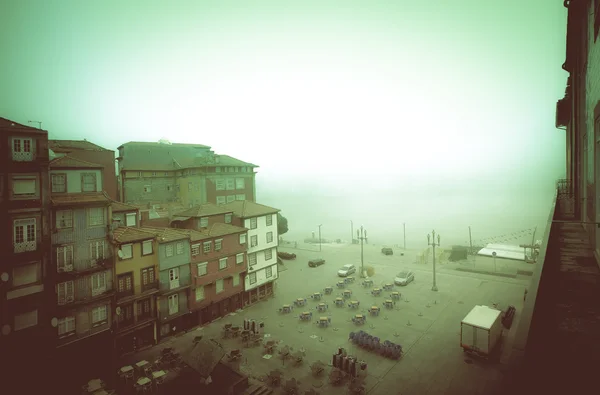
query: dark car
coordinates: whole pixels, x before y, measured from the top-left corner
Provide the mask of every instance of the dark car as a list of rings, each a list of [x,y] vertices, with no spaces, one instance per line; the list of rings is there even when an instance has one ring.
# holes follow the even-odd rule
[[[316,267],[325,264],[325,260],[323,259],[313,259],[308,262],[308,266],[311,267]]]
[[[385,255],[393,255],[393,249],[388,247],[384,248],[382,248],[381,252]]]
[[[291,260],[296,259],[296,254],[292,253],[282,252],[278,252],[278,257],[285,260]]]

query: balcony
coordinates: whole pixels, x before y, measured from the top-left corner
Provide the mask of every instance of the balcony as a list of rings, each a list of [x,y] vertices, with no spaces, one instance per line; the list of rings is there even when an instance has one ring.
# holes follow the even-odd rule
[[[569,123],[571,116],[571,103],[569,97],[565,97],[557,102],[556,107],[556,119],[555,124],[556,128],[562,128],[566,127]]]
[[[19,253],[35,251],[37,250],[37,243],[35,240],[33,241],[15,242],[13,243],[14,249],[14,253]]]
[[[116,296],[118,304],[129,302],[141,298],[149,296],[159,291],[159,285],[158,281],[154,281],[156,282],[149,283],[145,285],[141,285],[135,286],[132,289],[121,292],[117,292]]]
[[[82,289],[76,289],[75,292],[69,293],[63,298],[57,298],[58,306],[71,308],[90,303],[94,301],[113,296],[115,294],[115,290],[111,288],[101,288],[91,289],[91,287],[85,287]]]
[[[12,160],[15,162],[30,162],[34,161],[35,157],[35,153],[33,152],[26,152],[14,151],[13,149],[12,154]]]
[[[77,265],[72,262],[57,267],[57,271],[61,277],[64,275],[65,279],[61,281],[66,281],[67,276],[72,276],[79,277],[89,275],[94,273],[98,271],[102,271],[108,268],[112,267],[112,257],[108,257],[100,259],[88,259],[86,263]]]

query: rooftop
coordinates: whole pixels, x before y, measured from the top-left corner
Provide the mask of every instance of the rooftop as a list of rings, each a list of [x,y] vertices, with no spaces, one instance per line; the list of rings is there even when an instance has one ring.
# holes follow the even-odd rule
[[[153,239],[156,237],[155,234],[141,229],[140,228],[121,226],[113,231],[114,241],[118,243],[125,243],[144,240]]]
[[[0,117],[0,130],[7,131],[5,130],[9,129],[22,132],[47,133],[47,131],[45,130],[25,125]]]
[[[111,204],[112,211],[113,213],[120,212],[135,211],[139,211],[138,207],[127,204],[120,202],[115,201],[113,200]]]
[[[70,205],[68,206],[77,205],[91,205],[93,204],[109,206],[111,201],[102,191],[98,193],[79,193],[59,195],[54,195],[50,198],[53,205],[57,206]]]
[[[78,159],[66,155],[52,160],[49,164],[50,168],[64,169],[71,168],[93,168],[100,169],[104,167],[104,166],[97,164]]]
[[[248,218],[260,216],[270,214],[274,214],[279,212],[280,210],[275,208],[253,202],[246,200],[242,201],[235,201],[221,206],[232,211],[235,215],[241,218]]]
[[[81,150],[104,151],[113,151],[104,148],[96,144],[90,142],[86,140],[49,140],[49,148],[56,152],[62,152],[60,153],[69,152],[75,150]]]
[[[233,211],[212,203],[205,203],[207,204],[198,205],[178,213],[174,214],[174,217],[187,217],[186,219],[190,217],[202,217],[222,214],[231,213]]]
[[[239,233],[247,231],[247,229],[245,228],[223,223],[214,223],[209,228],[200,230],[184,229],[177,228],[176,230],[190,237],[191,241],[195,241],[204,240],[216,237]]]
[[[139,229],[153,234],[158,238],[158,240],[160,243],[176,241],[177,240],[181,240],[189,238],[189,236],[179,231],[179,229],[169,228],[162,228],[146,226],[146,227],[137,228]]]
[[[147,147],[162,146],[187,147],[198,148],[211,148],[210,146],[199,144],[176,143],[167,143],[169,144],[158,142],[143,142],[132,141],[125,143],[118,147],[119,148],[127,146],[143,146]]]

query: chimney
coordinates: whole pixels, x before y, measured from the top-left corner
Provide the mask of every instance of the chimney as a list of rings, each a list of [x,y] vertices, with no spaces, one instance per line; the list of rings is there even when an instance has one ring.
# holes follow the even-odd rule
[[[121,225],[121,220],[118,218],[114,218],[113,216],[111,230],[113,230],[118,229]]]

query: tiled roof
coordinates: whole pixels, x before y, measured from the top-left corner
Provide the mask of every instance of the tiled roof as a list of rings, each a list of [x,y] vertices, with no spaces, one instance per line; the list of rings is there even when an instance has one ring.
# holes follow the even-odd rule
[[[99,205],[101,204],[106,206],[110,205],[111,201],[104,193],[100,192],[101,193],[77,193],[61,195],[55,195],[51,197],[51,201],[53,205],[57,206],[68,205],[91,205],[95,203]]]
[[[157,236],[159,242],[169,242],[189,238],[189,235],[183,233],[178,231],[178,229],[170,228],[161,228],[153,227],[145,226],[147,227],[137,228],[142,230],[153,234]]]
[[[121,226],[113,231],[114,241],[118,243],[125,243],[144,240],[152,239],[156,238],[156,234],[138,228]]]
[[[236,158],[232,157],[228,155],[216,155],[218,158],[216,165],[223,166],[242,166],[255,167],[259,167],[259,166],[251,163],[242,161]]]
[[[115,212],[138,211],[139,211],[138,207],[115,201],[112,201],[111,206],[113,214]]]
[[[204,378],[208,378],[211,374],[216,366],[226,353],[222,346],[212,339],[208,339],[206,340],[200,340],[194,344],[187,350],[181,353],[181,356],[184,363],[194,370]]]
[[[212,203],[205,203],[207,204],[198,205],[181,212],[176,213],[173,217],[201,217],[221,214],[232,213],[232,211],[225,208]]]
[[[203,148],[210,148],[212,147],[200,144],[173,143],[167,144],[166,144],[158,142],[139,142],[131,141],[121,145],[119,148],[126,146],[145,146],[149,147],[158,146],[165,146],[180,147]]]
[[[245,228],[223,223],[216,223],[211,225],[208,229],[195,230],[187,229],[183,229],[177,228],[175,230],[190,237],[191,240],[194,241],[204,240],[216,237],[239,233],[246,232],[248,229]]]
[[[47,131],[33,127],[24,125],[10,120],[5,118],[0,117],[0,130],[4,130],[9,129],[21,131],[28,132],[47,133]]]
[[[50,168],[95,168],[100,169],[104,167],[103,165],[93,163],[78,159],[66,155],[52,160],[49,164]]]
[[[96,144],[90,142],[86,140],[48,140],[49,148],[56,152],[67,152],[73,150],[82,150],[105,151],[113,151],[104,148]]]
[[[242,201],[236,201],[223,205],[223,207],[232,211],[237,216],[241,218],[246,218],[255,217],[263,215],[272,214],[278,213],[280,210],[275,208],[256,203],[246,200]]]

